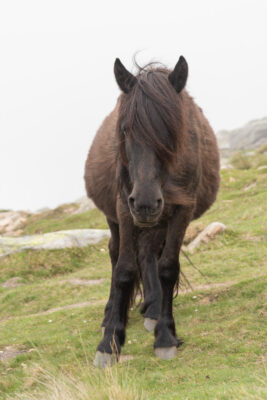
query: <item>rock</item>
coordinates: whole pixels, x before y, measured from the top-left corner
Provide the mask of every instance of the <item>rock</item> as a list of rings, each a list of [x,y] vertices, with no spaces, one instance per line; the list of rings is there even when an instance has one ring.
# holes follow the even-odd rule
[[[194,249],[200,245],[202,242],[207,243],[217,235],[225,230],[226,228],[224,224],[219,222],[214,222],[210,224],[187,246],[187,250],[191,253],[193,253]]]
[[[1,286],[5,288],[15,288],[21,286],[21,284],[22,278],[20,277],[15,277],[11,278],[2,284]]]
[[[224,153],[231,152],[239,150],[254,149],[262,145],[267,142],[267,117],[251,121],[242,127],[234,130],[228,131],[226,130],[220,131],[216,134],[220,150]]]
[[[92,200],[85,196],[75,201],[76,204],[79,204],[79,208],[76,210],[75,210],[74,214],[77,214],[92,210],[93,209],[96,207]]]
[[[23,236],[18,238],[6,237],[0,237],[0,257],[16,252],[28,249],[40,250],[41,249],[58,249],[76,247],[85,247],[91,244],[95,244],[106,238],[110,238],[110,231],[101,229],[76,229],[72,230],[67,230],[43,234],[28,236]]]
[[[256,169],[259,170],[267,169],[267,165],[263,165],[259,167]]]
[[[0,234],[8,234],[10,235],[21,229],[26,221],[29,215],[29,213],[22,211],[10,211],[6,212],[0,212]]]

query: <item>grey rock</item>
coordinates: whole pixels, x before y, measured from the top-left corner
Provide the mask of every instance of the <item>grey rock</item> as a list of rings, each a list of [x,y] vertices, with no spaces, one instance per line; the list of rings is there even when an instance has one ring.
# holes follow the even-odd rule
[[[79,208],[73,213],[76,214],[77,214],[89,211],[95,208],[97,208],[96,207],[92,200],[85,196],[75,201],[76,204],[79,204]]]
[[[207,243],[217,235],[222,232],[226,229],[226,226],[222,223],[218,222],[214,222],[210,224],[187,246],[187,250],[191,253],[193,253],[195,249],[195,248],[199,247],[202,242]]]
[[[0,257],[12,253],[28,249],[40,250],[41,249],[58,249],[76,247],[85,247],[91,244],[95,244],[106,238],[110,238],[110,231],[101,229],[76,229],[72,230],[67,230],[43,234],[27,236],[23,236],[18,238],[8,237],[0,237]]]
[[[242,127],[230,131],[224,130],[220,131],[216,134],[218,142],[219,147],[223,153],[231,152],[239,150],[254,149],[259,147],[267,142],[267,117],[263,117],[265,118],[250,121]]]
[[[16,231],[23,227],[23,226],[27,219],[29,215],[27,212],[23,211],[9,211],[7,212],[0,212],[0,234],[11,234]]]

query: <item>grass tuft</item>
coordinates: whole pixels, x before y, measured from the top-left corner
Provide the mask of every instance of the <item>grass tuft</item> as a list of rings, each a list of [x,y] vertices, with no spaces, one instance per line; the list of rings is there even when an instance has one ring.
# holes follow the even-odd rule
[[[8,396],[7,400],[106,400],[144,400],[147,398],[134,382],[133,377],[129,377],[129,371],[126,366],[122,374],[119,374],[117,366],[111,368],[107,368],[103,371],[92,370],[84,369],[79,372],[79,379],[72,375],[60,372],[53,374],[37,365],[35,367],[36,374],[31,383],[31,387],[35,382],[41,387],[33,393],[16,393],[15,396]]]

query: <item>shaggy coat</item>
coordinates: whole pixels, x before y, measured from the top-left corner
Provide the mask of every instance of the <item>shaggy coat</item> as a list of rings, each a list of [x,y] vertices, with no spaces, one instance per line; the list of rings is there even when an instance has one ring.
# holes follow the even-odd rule
[[[117,82],[122,91],[115,108],[106,118],[97,132],[86,161],[85,178],[87,194],[106,216],[111,230],[111,237],[109,247],[113,271],[110,297],[105,310],[105,317],[102,325],[105,330],[104,336],[99,345],[95,365],[102,367],[108,363],[102,354],[120,353],[121,347],[124,343],[128,309],[135,286],[141,274],[144,291],[144,302],[141,311],[148,322],[155,321],[155,354],[162,358],[170,358],[168,351],[181,344],[177,338],[172,312],[173,289],[179,278],[179,253],[186,229],[190,221],[201,216],[215,201],[220,182],[219,171],[219,155],[215,135],[203,113],[184,88],[187,79],[188,69],[185,59],[181,56],[173,71],[152,65],[142,68],[136,76],[127,71],[117,58],[114,69]]]

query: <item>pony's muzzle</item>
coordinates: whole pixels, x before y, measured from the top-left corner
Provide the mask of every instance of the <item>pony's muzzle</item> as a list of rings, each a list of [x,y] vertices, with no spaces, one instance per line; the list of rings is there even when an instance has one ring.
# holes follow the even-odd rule
[[[161,215],[163,208],[163,200],[161,197],[156,199],[151,200],[141,201],[136,198],[132,195],[129,195],[128,201],[129,207],[134,220],[134,224],[141,226],[147,226],[147,227],[156,225]]]

